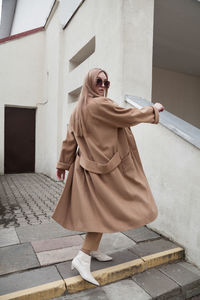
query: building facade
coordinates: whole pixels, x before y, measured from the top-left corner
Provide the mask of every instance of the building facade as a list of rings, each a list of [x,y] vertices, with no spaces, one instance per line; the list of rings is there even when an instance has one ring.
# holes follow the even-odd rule
[[[162,103],[174,122],[172,126],[163,121],[156,126],[149,124],[141,124],[132,128],[135,136],[144,167],[159,209],[159,216],[149,226],[183,245],[187,251],[188,258],[200,267],[200,235],[199,231],[200,223],[198,213],[200,208],[199,191],[200,176],[197,168],[200,164],[200,147],[198,143],[200,123],[199,113],[200,109],[200,57],[199,24],[200,3],[195,0],[107,0],[98,1],[94,0],[76,1],[70,7],[70,1],[49,1],[49,13],[42,24],[36,28],[26,27],[22,33],[23,24],[16,20],[21,20],[23,0],[17,0],[9,36],[0,39],[0,123],[0,173],[25,172],[39,172],[56,179],[56,165],[62,140],[65,136],[70,115],[77,102],[84,77],[90,68],[101,67],[107,71],[111,82],[108,96],[120,105],[129,106],[125,99],[126,95]],[[180,124],[179,130],[174,124]]]

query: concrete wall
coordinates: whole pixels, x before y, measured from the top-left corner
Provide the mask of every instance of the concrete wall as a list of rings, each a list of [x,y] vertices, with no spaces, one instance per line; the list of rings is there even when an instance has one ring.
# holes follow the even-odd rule
[[[4,115],[5,105],[8,105],[22,107],[37,107],[37,103],[43,101],[43,79],[44,57],[44,32],[39,32],[23,38],[21,38],[0,44],[0,66],[1,64],[0,73],[0,118],[1,122],[0,131],[0,173],[4,173]]]
[[[123,98],[125,94],[127,94],[142,97],[150,101],[151,101],[152,77],[152,67],[153,45],[153,29],[154,7],[154,0],[124,0],[123,3],[123,11],[122,20],[123,24],[122,29],[122,41],[121,45],[123,48],[123,53],[122,70],[123,68],[122,92]],[[115,47],[118,47],[117,43]]]
[[[168,111],[176,115],[186,121],[199,128],[200,128],[200,119],[199,115],[200,109],[200,76],[194,76],[183,73],[179,73],[174,71],[154,67],[153,70],[152,98],[155,102],[159,102],[163,104]]]
[[[200,203],[199,199],[200,191],[199,183],[200,181],[200,175],[199,170],[200,160],[199,149],[194,146],[173,133],[162,125],[160,124],[155,125],[151,124],[140,124],[132,128],[137,144],[146,175],[150,185],[157,204],[159,213],[157,219],[153,222],[149,224],[149,227],[178,243],[186,249],[186,258],[195,264],[200,268],[200,234],[199,230],[200,226],[200,217],[199,219]]]
[[[36,172],[41,172],[55,179],[56,179],[56,165],[58,153],[57,147],[58,143],[58,135],[60,135],[62,118],[62,95],[63,88],[62,87],[62,82],[63,78],[62,73],[63,64],[62,55],[62,49],[63,31],[61,25],[60,27],[58,10],[56,10],[45,32],[44,42],[45,46],[44,51],[44,66],[43,70],[44,82],[43,86],[44,100],[47,103],[38,106],[37,115],[37,131],[36,141],[37,139],[36,148]]]
[[[83,0],[72,0],[74,1],[68,0],[60,0],[60,7],[59,11],[60,21],[63,26],[67,23],[73,14],[74,12],[82,1]]]

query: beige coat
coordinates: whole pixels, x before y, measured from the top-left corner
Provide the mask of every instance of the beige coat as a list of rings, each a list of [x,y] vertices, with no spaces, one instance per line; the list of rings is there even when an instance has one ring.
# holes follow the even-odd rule
[[[69,170],[68,176],[61,196],[53,213],[52,218],[65,228],[76,231],[89,232],[118,232],[142,226],[151,222],[157,217],[158,211],[149,185],[143,169],[135,140],[130,127],[142,123],[152,123],[157,124],[159,121],[159,111],[154,106],[146,106],[141,109],[135,108],[124,108],[119,106],[113,101],[107,98],[101,97],[91,98],[83,115],[88,131],[83,137],[76,137],[73,131],[72,122],[75,115],[76,107],[71,116],[66,138],[63,142],[59,160],[57,164],[57,168]]]

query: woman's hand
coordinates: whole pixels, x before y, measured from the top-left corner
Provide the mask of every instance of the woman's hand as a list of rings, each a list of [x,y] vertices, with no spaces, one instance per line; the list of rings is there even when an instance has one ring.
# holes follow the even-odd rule
[[[165,109],[163,105],[159,103],[155,103],[153,106],[157,108],[159,112],[163,111]]]
[[[57,168],[56,174],[58,179],[64,181],[65,177],[65,171],[66,170]]]

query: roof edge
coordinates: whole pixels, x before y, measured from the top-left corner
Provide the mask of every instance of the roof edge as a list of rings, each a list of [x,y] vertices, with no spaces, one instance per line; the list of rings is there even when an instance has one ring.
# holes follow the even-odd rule
[[[64,31],[74,16],[80,8],[82,5],[86,0],[82,0],[76,9],[71,16],[67,22],[63,27],[63,29]]]
[[[57,0],[55,0],[53,3],[50,11],[45,22],[44,26],[45,30],[48,26],[51,20],[52,19],[55,12],[56,11],[59,4],[59,1]]]
[[[30,30],[16,34],[0,39],[0,44],[2,44],[2,43],[17,39],[22,37],[27,36],[31,34],[37,33],[37,32],[45,30],[46,29],[42,26],[43,27],[40,27]]]

